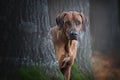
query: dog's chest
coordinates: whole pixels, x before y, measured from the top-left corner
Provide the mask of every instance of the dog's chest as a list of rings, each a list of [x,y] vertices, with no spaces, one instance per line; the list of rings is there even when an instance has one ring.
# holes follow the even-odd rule
[[[68,53],[65,49],[65,44],[57,45],[59,44],[55,45],[55,53],[58,60],[60,60],[60,58],[64,59],[65,57],[65,60],[70,60],[72,56],[74,59],[76,57],[77,47],[77,42],[72,42],[72,45],[68,47]]]
[[[59,60],[61,56],[67,54],[65,52],[64,45],[60,45],[56,44],[55,46],[54,44],[55,50],[55,54],[57,59]]]

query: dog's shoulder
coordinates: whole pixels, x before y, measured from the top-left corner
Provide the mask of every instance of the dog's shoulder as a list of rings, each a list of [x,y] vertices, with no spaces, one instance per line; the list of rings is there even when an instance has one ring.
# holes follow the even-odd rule
[[[52,26],[54,27],[50,28],[51,34],[56,32],[58,29],[58,27],[56,26]]]
[[[58,32],[58,28],[59,27],[55,26],[51,28],[50,31],[52,36],[53,36]]]
[[[55,26],[50,29],[50,30],[52,37],[53,41],[57,40],[57,34],[59,30],[57,26]]]

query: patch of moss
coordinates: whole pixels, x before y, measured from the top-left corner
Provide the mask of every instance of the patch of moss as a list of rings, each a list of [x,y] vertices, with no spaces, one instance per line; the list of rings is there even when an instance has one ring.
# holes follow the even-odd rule
[[[50,80],[65,80],[65,78],[62,74],[61,72],[56,73],[58,74],[52,75]]]
[[[19,69],[17,75],[18,73],[19,80],[50,80],[50,76],[46,73],[45,72],[41,67],[33,66],[29,67],[23,67]]]
[[[56,75],[50,74],[52,73],[48,74],[45,72],[43,67],[37,66],[27,66],[29,67],[24,67],[13,69],[15,68],[8,68],[10,69],[6,68],[7,70],[6,69],[2,75],[0,75],[0,80],[63,80],[63,75],[62,74],[58,72],[58,74]]]
[[[75,63],[72,67],[71,72],[71,80],[94,80],[92,72],[91,74],[89,73],[90,74],[82,72]]]

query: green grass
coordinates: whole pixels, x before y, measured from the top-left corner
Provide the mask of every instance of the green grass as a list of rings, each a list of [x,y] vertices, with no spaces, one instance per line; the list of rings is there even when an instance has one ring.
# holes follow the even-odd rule
[[[45,72],[43,67],[37,66],[30,66],[26,67],[23,67],[15,69],[7,69],[6,67],[6,73],[3,73],[1,77],[0,75],[0,80],[66,80],[62,77],[64,76],[59,72],[58,74],[53,75],[52,72],[49,74],[48,74]],[[81,71],[75,63],[72,67],[71,74],[71,80],[94,80],[93,77],[93,75],[92,74],[88,74]]]
[[[71,80],[94,80],[93,74],[91,73],[89,74],[81,71],[75,63],[72,67],[71,72]]]
[[[52,73],[48,74],[45,72],[43,67],[37,66],[29,66],[27,67],[23,67],[15,69],[7,69],[5,73],[1,75],[0,76],[0,80],[63,80],[63,75],[61,73],[55,74],[57,75],[50,74]]]
[[[18,74],[19,80],[50,80],[50,76],[46,73],[45,72],[41,67],[33,66],[29,67],[23,67],[18,70]]]

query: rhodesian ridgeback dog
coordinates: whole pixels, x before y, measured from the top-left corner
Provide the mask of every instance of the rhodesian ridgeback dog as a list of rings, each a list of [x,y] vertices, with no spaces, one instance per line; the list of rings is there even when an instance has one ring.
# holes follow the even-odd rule
[[[77,51],[77,47],[79,32],[82,30],[86,31],[84,30],[86,29],[84,25],[84,24],[86,20],[85,15],[84,17],[83,13],[78,12],[74,11],[70,11],[68,12],[63,12],[59,14],[56,18],[56,23],[57,25],[52,28],[51,31],[52,39],[54,46],[55,51],[55,55],[58,61],[59,65],[59,67],[62,73],[66,78],[68,80],[70,80],[70,77],[71,67],[74,62],[74,60],[76,56]]]

